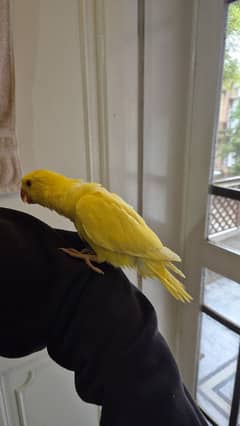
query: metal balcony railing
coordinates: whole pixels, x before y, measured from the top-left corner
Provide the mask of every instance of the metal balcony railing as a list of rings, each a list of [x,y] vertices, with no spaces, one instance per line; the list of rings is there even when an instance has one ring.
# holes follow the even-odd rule
[[[240,176],[236,176],[238,177],[227,178],[215,181],[213,185],[210,186],[210,200],[208,224],[208,235],[211,236],[214,234],[219,234],[225,231],[237,230],[240,226]]]

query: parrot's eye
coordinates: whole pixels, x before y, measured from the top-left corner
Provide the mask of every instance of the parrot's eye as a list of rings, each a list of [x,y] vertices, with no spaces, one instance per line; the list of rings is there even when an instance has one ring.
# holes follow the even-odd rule
[[[31,187],[32,183],[31,180],[27,180],[26,182],[26,186]]]

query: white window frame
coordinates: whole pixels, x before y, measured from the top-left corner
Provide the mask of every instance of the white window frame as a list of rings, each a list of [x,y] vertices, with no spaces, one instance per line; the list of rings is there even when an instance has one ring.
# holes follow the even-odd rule
[[[202,267],[206,267],[235,281],[240,282],[240,259],[238,255],[218,247],[206,239],[206,214],[208,198],[208,190],[213,144],[219,112],[222,74],[222,66],[224,47],[224,29],[227,8],[225,0],[194,0],[194,14],[193,18],[191,64],[188,120],[185,153],[185,162],[184,166],[185,174],[183,219],[182,228],[183,258],[184,270],[187,277],[186,285],[194,299],[192,304],[180,306],[179,313],[178,348],[177,356],[186,385],[194,394],[196,383],[198,355],[200,306],[202,297],[201,290],[201,275]]]

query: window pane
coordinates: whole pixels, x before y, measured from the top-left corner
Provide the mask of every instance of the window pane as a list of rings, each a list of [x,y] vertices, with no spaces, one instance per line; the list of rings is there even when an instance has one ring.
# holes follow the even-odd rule
[[[236,369],[239,344],[239,336],[206,315],[202,313],[201,324],[200,351],[197,384],[197,399],[199,404],[218,425],[227,426],[230,414],[233,391]]]
[[[240,254],[240,202],[232,199],[219,196],[211,195],[209,198],[209,204],[208,227],[208,239],[215,243],[216,245],[221,246],[227,249],[231,250]]]
[[[240,326],[240,284],[233,281],[206,268],[205,268],[202,275],[203,285],[203,301],[205,305],[211,308],[217,312],[221,315]]]
[[[239,189],[240,185],[240,1],[237,1],[228,6],[228,13],[226,29],[226,37],[224,63],[221,100],[218,127],[217,141],[215,155],[213,176],[213,180],[222,185],[227,185]]]

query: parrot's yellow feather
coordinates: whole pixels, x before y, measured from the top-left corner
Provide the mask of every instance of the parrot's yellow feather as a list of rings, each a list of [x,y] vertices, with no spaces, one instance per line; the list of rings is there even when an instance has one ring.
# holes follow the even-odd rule
[[[100,262],[106,261],[117,267],[129,267],[134,268],[144,277],[158,278],[171,294],[177,299],[183,301],[190,301],[191,297],[180,282],[170,271],[183,277],[183,273],[171,262],[180,260],[179,256],[163,245],[159,238],[148,226],[140,215],[129,205],[117,195],[109,192],[97,183],[86,183],[80,180],[67,178],[59,174],[48,171],[40,170],[26,175],[22,180],[22,190],[26,195],[27,200],[53,209],[72,220],[81,238],[85,240],[94,250]]]

